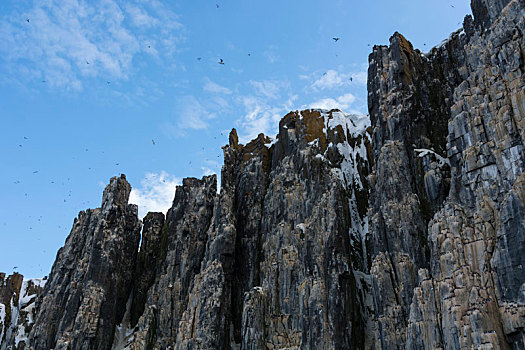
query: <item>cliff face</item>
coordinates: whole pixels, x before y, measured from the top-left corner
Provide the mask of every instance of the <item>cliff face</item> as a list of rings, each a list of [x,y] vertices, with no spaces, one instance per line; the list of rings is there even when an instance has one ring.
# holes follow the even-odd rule
[[[225,147],[219,194],[215,176],[185,179],[176,191],[172,207],[167,213],[150,213],[140,223],[135,206],[128,204],[130,186],[124,177],[113,178],[104,192],[101,208],[80,213],[42,291],[28,293],[29,285],[20,275],[0,276],[0,331],[2,348],[35,349],[311,349],[525,349],[525,115],[525,0],[472,0],[473,18],[466,16],[463,28],[429,53],[420,53],[399,33],[393,35],[388,46],[376,46],[369,58],[368,96],[369,116],[347,115],[339,111],[306,110],[288,113],[281,121],[276,141],[262,135],[245,145],[239,144],[235,129]],[[19,295],[39,295],[36,304]]]
[[[4,273],[0,273],[0,349],[24,349],[28,342],[28,335],[34,324],[34,320],[36,315],[36,310],[35,306],[37,298],[46,282],[46,279],[34,279],[24,280],[22,274],[14,273],[6,278]]]
[[[122,319],[133,282],[133,273],[139,244],[141,224],[137,217],[137,207],[127,203],[131,187],[123,176],[112,178],[104,193],[101,208],[80,212],[64,245],[59,251],[51,272],[38,303],[39,311],[29,337],[30,348],[39,349],[99,349],[111,347],[116,324]]]
[[[186,181],[177,191],[173,208],[169,210],[166,228],[168,240],[166,260],[149,292],[146,309],[125,347],[136,349],[212,349],[241,348],[245,349],[311,347],[360,347],[354,339],[364,331],[364,297],[354,272],[363,268],[362,234],[357,228],[365,225],[365,210],[358,212],[358,201],[366,208],[365,172],[368,168],[367,151],[366,120],[344,115],[339,111],[324,112],[309,110],[290,113],[281,120],[278,141],[273,144],[263,135],[246,145],[239,144],[235,130],[230,134],[230,144],[224,147],[225,163],[222,173],[222,187],[219,195],[215,196],[215,178]]]
[[[524,198],[523,190],[525,155],[523,147],[525,134],[524,45],[525,14],[523,1],[513,1],[504,8],[502,2],[473,1],[474,22],[469,16],[465,20],[464,31],[454,33],[446,43],[427,54],[420,54],[397,32],[392,38],[390,47],[376,47],[371,55],[368,84],[370,113],[373,126],[373,146],[376,165],[373,170],[370,209],[371,268],[374,302],[375,348],[524,348],[525,278],[523,267],[525,247]]]

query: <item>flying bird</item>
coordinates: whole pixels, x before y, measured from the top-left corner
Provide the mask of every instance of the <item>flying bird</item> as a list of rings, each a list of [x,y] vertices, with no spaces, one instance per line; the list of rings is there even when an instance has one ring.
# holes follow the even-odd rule
[[[26,20],[29,24],[30,21],[28,17]]]
[[[33,174],[39,173],[38,172],[38,170],[34,171],[33,170]]]
[[[26,140],[28,139],[26,136],[22,137]]]
[[[353,81],[353,77],[350,77],[350,81]]]
[[[219,8],[219,6],[220,5],[216,4],[216,7]]]
[[[219,62],[217,63],[224,65],[224,62],[222,58],[221,58]]]
[[[449,5],[453,8],[455,8],[455,6],[453,5]]]
[[[109,81],[107,81],[108,86],[110,84],[112,83]]]
[[[154,146],[156,144],[154,140],[152,138],[152,142]]]
[[[14,266],[13,269],[13,270],[18,269],[18,266]]]
[[[197,59],[199,62],[202,58],[203,57],[198,57]]]
[[[86,60],[86,64],[89,65],[90,64],[89,61]]]
[[[341,38],[338,37],[333,37],[332,39],[336,42]]]

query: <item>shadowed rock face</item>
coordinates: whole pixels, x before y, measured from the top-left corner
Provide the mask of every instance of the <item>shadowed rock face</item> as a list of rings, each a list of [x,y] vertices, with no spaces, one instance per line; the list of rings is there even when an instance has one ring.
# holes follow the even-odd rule
[[[309,110],[289,112],[280,122],[276,141],[262,134],[244,146],[233,129],[225,147],[219,194],[216,176],[184,179],[167,214],[150,212],[143,220],[142,241],[138,250],[141,226],[135,205],[127,204],[131,187],[123,177],[113,178],[104,192],[101,208],[80,213],[41,293],[16,274],[7,279],[0,273],[0,350],[10,347],[38,349],[459,349],[525,349],[525,56],[525,0],[501,1],[472,0],[474,19],[467,15],[463,31],[454,32],[448,40],[424,55],[399,33],[392,35],[389,46],[376,46],[369,58],[368,99],[370,116],[348,115],[336,110]],[[39,294],[36,306],[27,297]]]
[[[373,174],[370,207],[370,238],[372,242],[371,272],[373,286],[375,347],[384,349],[411,348],[491,348],[498,349],[525,347],[524,260],[525,227],[523,183],[525,164],[524,139],[525,135],[524,54],[525,5],[523,1],[473,1],[474,24],[469,16],[465,20],[465,32],[454,33],[446,43],[425,55],[413,49],[409,42],[397,32],[391,39],[391,45],[375,47],[370,59],[368,87],[370,112],[373,128],[373,147],[376,163]]]
[[[60,249],[48,280],[39,300],[39,312],[30,335],[30,345],[35,349],[109,349],[113,341],[113,335],[116,324],[122,319],[132,284],[140,234],[141,224],[137,217],[137,206],[127,203],[131,187],[124,176],[112,178],[104,193],[101,208],[80,212],[66,241],[64,247]]]

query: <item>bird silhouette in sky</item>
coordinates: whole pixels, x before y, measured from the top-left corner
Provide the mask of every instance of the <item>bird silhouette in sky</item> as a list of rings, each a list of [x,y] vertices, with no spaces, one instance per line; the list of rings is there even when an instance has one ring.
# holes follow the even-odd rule
[[[199,61],[203,58],[200,57],[198,57],[197,60]]]
[[[332,39],[336,42],[341,39],[338,37],[333,37]]]
[[[34,171],[33,170],[33,174],[39,173],[38,172],[38,170]]]
[[[14,270],[18,269],[18,266],[14,266],[13,269]]]
[[[453,8],[455,8],[455,6],[453,5],[449,5]]]
[[[86,64],[89,65],[90,64],[89,61],[86,60]]]
[[[353,77],[350,77],[350,81],[353,81]]]
[[[29,24],[30,21],[28,17],[26,20]]]
[[[216,7],[219,8],[219,4],[216,4]]]
[[[28,139],[26,136],[22,137],[26,140]]]
[[[152,142],[154,146],[156,144],[154,140],[152,138]]]
[[[222,58],[221,58],[219,62],[218,63],[222,65],[224,65],[224,62]]]

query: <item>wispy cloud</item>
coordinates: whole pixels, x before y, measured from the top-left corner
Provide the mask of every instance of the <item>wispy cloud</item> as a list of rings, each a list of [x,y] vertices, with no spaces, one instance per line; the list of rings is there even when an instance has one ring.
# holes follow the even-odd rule
[[[231,94],[232,92],[231,90],[216,83],[212,81],[208,78],[206,78],[205,81],[203,88],[204,91],[216,94]]]
[[[236,122],[236,126],[239,134],[240,142],[247,143],[261,133],[272,137],[276,134],[279,120],[292,108],[297,96],[292,94],[289,80],[276,80],[250,81],[244,87],[238,90],[247,92],[243,95],[234,97],[233,102],[240,110],[244,110],[243,114]]]
[[[277,47],[273,45],[271,45],[265,50],[263,54],[269,63],[274,63],[278,61],[279,60],[279,56],[277,51]]]
[[[244,96],[241,98],[245,111],[244,115],[238,122],[240,128],[239,137],[241,142],[244,143],[248,142],[256,137],[259,133],[263,133],[269,136],[274,137],[277,132],[280,119],[289,111],[293,108],[293,103],[297,97],[296,95],[292,95],[284,103],[278,103],[256,96],[251,95],[249,96]]]
[[[31,1],[29,9],[21,1],[11,13],[5,13],[0,20],[0,59],[10,74],[17,79],[45,81],[47,85],[72,90],[82,90],[85,79],[94,78],[109,80],[127,80],[134,72],[134,61],[140,53],[157,57],[160,51],[166,56],[172,55],[184,39],[183,27],[177,20],[177,16],[159,1],[123,3],[115,0],[96,0],[92,1],[78,0]]]
[[[254,88],[256,94],[260,96],[266,97],[271,99],[275,99],[279,98],[280,93],[283,89],[288,88],[290,84],[286,81],[281,81],[277,80],[271,81],[266,80],[262,81],[249,81],[250,85]]]
[[[316,91],[333,89],[341,87],[347,85],[355,84],[360,85],[366,85],[367,79],[367,73],[363,71],[357,72],[342,73],[335,70],[328,70],[320,77],[314,80],[311,86]],[[299,75],[300,79],[309,79],[309,76],[305,75]]]
[[[207,129],[209,125],[207,121],[216,117],[215,113],[209,112],[195,97],[190,95],[191,96],[186,96],[180,99],[176,109],[177,118],[177,127],[174,132],[179,136],[184,135],[188,129],[197,130]]]
[[[142,218],[149,212],[161,212],[165,213],[171,206],[174,196],[176,186],[182,183],[181,179],[163,171],[159,174],[155,173],[147,173],[141,181],[141,186],[137,188],[133,188],[130,194],[129,202],[138,205],[139,213],[139,217]]]
[[[336,98],[326,98],[318,100],[310,104],[302,107],[305,108],[309,108],[332,109],[338,109],[348,111],[352,104],[356,99],[354,95],[350,93],[345,94]]]

